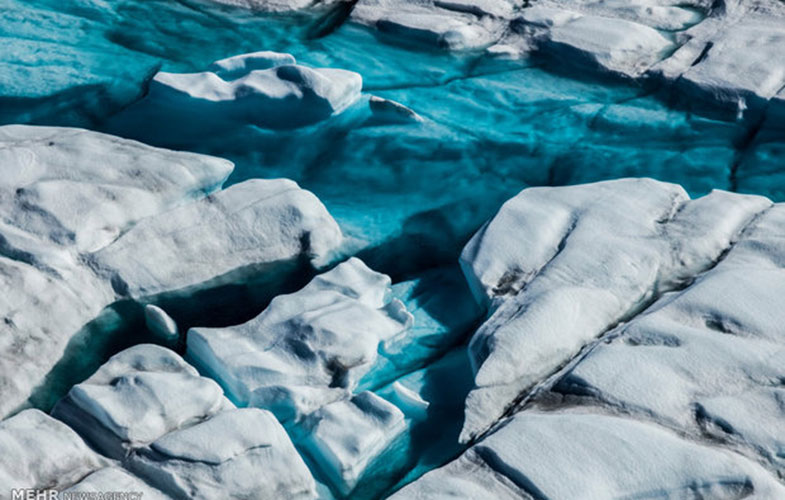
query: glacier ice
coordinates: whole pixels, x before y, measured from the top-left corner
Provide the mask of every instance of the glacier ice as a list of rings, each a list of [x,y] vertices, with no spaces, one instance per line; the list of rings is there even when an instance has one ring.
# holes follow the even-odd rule
[[[229,494],[235,498],[274,498],[303,499],[315,497],[315,485],[310,473],[281,426],[269,412],[252,408],[228,410],[198,424],[169,433],[133,454],[129,459],[129,468],[149,482],[175,498],[214,499]]]
[[[164,120],[156,125],[163,131],[168,125],[182,127],[192,121],[199,121],[198,133],[206,133],[215,128],[230,126],[234,123],[255,125],[266,128],[292,128],[317,122],[343,110],[361,97],[362,77],[355,72],[328,68],[311,68],[295,64],[294,58],[286,53],[273,55],[255,53],[232,57],[212,63],[213,71],[184,74],[160,72],[151,80],[148,93],[144,99],[130,109],[131,113],[141,114],[148,120]]]
[[[62,491],[65,493],[73,493],[72,498],[80,498],[77,494],[84,494],[87,498],[101,494],[106,494],[106,492],[128,492],[141,493],[142,497],[146,499],[159,500],[169,500],[171,497],[156,489],[150,486],[141,479],[118,467],[108,467],[92,473],[86,477],[77,484]]]
[[[0,493],[0,498],[7,499],[11,498],[11,491],[7,487],[39,489],[69,487],[87,475],[108,465],[109,461],[91,450],[73,430],[63,423],[35,409],[28,409],[0,422],[0,483],[5,487]]]
[[[412,317],[400,301],[390,297],[390,278],[371,270],[357,258],[353,258],[318,276],[302,289],[294,293],[276,297],[264,312],[249,322],[233,327],[213,329],[195,328],[187,332],[188,357],[216,378],[227,390],[230,397],[239,404],[269,409],[281,420],[299,419],[330,402],[345,398],[356,388],[360,377],[372,367],[381,344],[403,333],[412,324]]]
[[[257,179],[233,185],[206,198],[170,211],[163,217],[145,219],[126,232],[110,246],[88,256],[91,266],[108,277],[119,295],[137,299],[167,293],[192,293],[200,288],[238,279],[234,274],[253,274],[264,268],[265,273],[274,273],[276,267],[283,269],[294,266],[298,258],[305,258],[320,266],[328,263],[332,252],[343,243],[340,229],[317,198],[312,194],[299,188],[296,183],[285,179],[265,180]]]
[[[569,61],[574,64],[596,65],[607,71],[618,72],[627,75],[638,76],[663,57],[665,53],[673,48],[673,43],[665,36],[653,28],[628,20],[576,14],[565,23],[550,21],[548,36],[542,41],[538,41],[540,49],[556,59]]]
[[[302,439],[303,447],[341,494],[348,495],[355,486],[362,475],[372,462],[380,459],[385,450],[393,444],[405,428],[404,415],[400,409],[371,392],[364,391],[348,399],[328,404],[307,416],[302,425],[305,435]]]
[[[781,474],[785,467],[782,457],[784,436],[778,423],[783,417],[781,382],[784,378],[782,338],[779,334],[782,321],[781,265],[785,257],[779,244],[785,221],[785,209],[779,204],[763,213],[750,225],[717,266],[699,277],[687,289],[665,295],[642,314],[617,329],[611,342],[599,345],[557,382],[552,391],[569,399],[598,401],[604,407],[631,414],[643,414],[681,432],[696,436],[708,436],[747,450]]]
[[[16,292],[1,295],[2,330],[0,384],[5,396],[0,403],[0,413],[7,414],[23,404],[38,387],[46,387],[45,377],[64,356],[87,367],[94,361],[88,356],[72,357],[102,323],[121,323],[123,319],[104,319],[106,308],[124,299],[151,302],[156,295],[166,302],[164,309],[185,319],[196,314],[219,316],[215,311],[199,310],[197,297],[190,305],[177,301],[191,293],[204,293],[212,287],[236,287],[263,275],[272,291],[296,271],[325,262],[342,241],[340,229],[317,198],[288,180],[248,181],[217,192],[233,168],[230,162],[221,159],[157,149],[131,141],[84,130],[20,126],[0,127],[0,166],[7,174],[0,176],[0,202],[5,215],[0,224],[0,288]],[[225,299],[255,301],[250,289]],[[80,376],[73,366],[64,368],[56,377]]]
[[[742,456],[696,443],[651,424],[607,415],[575,413],[542,413],[525,411],[515,416],[503,427],[472,447],[458,459],[441,468],[431,472],[391,497],[398,499],[424,499],[456,496],[469,499],[498,498],[695,498],[738,498],[746,496],[777,498],[785,494],[785,487],[758,464]]]
[[[122,459],[133,450],[154,441],[165,434],[208,418],[223,410],[235,407],[223,395],[221,388],[212,380],[202,377],[176,353],[165,348],[149,344],[140,344],[116,354],[85,381],[73,387],[65,398],[58,402],[52,410],[52,415],[74,428],[93,446],[104,454],[116,459]]]
[[[491,305],[492,315],[473,335],[469,350],[475,374],[475,387],[467,398],[463,438],[467,441],[483,433],[528,389],[574,357],[583,347],[610,328],[632,316],[662,294],[680,286],[713,265],[757,214],[772,205],[768,199],[717,191],[692,201],[680,187],[645,179],[628,179],[573,187],[528,189],[503,205],[498,214],[472,238],[460,258],[477,297]]]
[[[206,136],[242,135],[246,129],[254,130],[261,129],[281,132],[311,126],[338,116],[351,115],[343,121],[356,122],[355,126],[417,123],[423,120],[415,112],[403,105],[387,99],[362,95],[363,79],[357,72],[329,67],[321,68],[298,64],[291,54],[263,51],[233,56],[210,63],[208,71],[196,73],[159,72],[151,80],[145,97],[112,117],[106,126],[109,131],[123,135],[133,135],[148,142],[169,145],[182,145],[201,140]]]
[[[120,137],[74,129],[0,127],[0,207],[0,393],[0,414],[8,416],[29,405],[45,409],[72,388],[54,412],[112,461],[82,451],[74,434],[41,413],[22,412],[1,423],[26,440],[17,418],[56,428],[61,470],[49,463],[38,442],[21,452],[11,438],[6,444],[23,460],[0,463],[20,485],[89,491],[123,486],[157,497],[216,497],[216,480],[233,495],[380,498],[403,486],[402,498],[445,496],[517,498],[638,495],[777,498],[782,495],[781,371],[778,332],[781,208],[760,197],[738,197],[713,188],[785,199],[782,177],[785,70],[780,59],[785,11],[777,1],[382,0],[305,3],[298,0],[112,1],[0,0],[0,123],[82,126]],[[232,333],[232,348],[243,349],[237,334],[274,312],[288,344],[251,370],[195,357],[185,338]],[[252,404],[234,386],[259,382],[284,388],[261,405],[274,413],[232,409],[218,383],[239,406]],[[645,175],[685,188],[643,180],[523,192],[480,229],[502,204],[526,187],[566,185]],[[329,289],[364,320],[319,306]],[[297,342],[302,338],[331,359],[314,362]],[[373,304],[364,308],[346,290],[372,292]],[[456,270],[459,252],[479,228],[462,261],[467,280]],[[393,324],[383,335],[353,335],[382,323]],[[244,356],[266,355],[257,343]],[[193,154],[149,148],[127,139]]]
[[[171,344],[176,343],[179,339],[179,330],[176,321],[172,318],[161,308],[153,304],[147,304],[144,308],[144,312],[145,324],[148,329],[159,337],[163,341]]]

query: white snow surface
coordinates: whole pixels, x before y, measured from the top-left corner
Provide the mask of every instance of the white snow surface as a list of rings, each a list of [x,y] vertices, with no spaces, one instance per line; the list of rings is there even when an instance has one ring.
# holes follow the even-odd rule
[[[233,498],[272,498],[303,499],[315,497],[315,482],[283,428],[268,411],[250,408],[225,411],[202,423],[170,433],[131,455],[129,463],[130,469],[164,492],[174,497],[211,500],[229,495]]]
[[[288,180],[248,181],[216,193],[234,167],[226,160],[201,155],[169,151],[103,134],[76,129],[17,125],[0,127],[0,207],[4,216],[0,224],[0,289],[15,292],[0,294],[0,372],[0,416],[19,408],[62,356],[69,341],[117,299],[129,297],[145,301],[147,295],[177,292],[181,295],[219,284],[227,284],[263,272],[270,276],[293,271],[305,257],[315,263],[323,260],[343,240],[337,225],[317,198]]]
[[[611,342],[599,345],[558,382],[553,391],[569,395],[588,396],[590,401],[612,411],[641,415],[694,437],[711,436],[757,458],[781,475],[785,470],[785,431],[780,423],[785,417],[785,391],[782,386],[785,375],[785,335],[781,326],[785,321],[784,250],[781,243],[785,233],[785,206],[775,205],[752,224],[719,264],[684,290],[666,295],[643,314],[619,328]]]
[[[644,179],[625,179],[578,186],[527,189],[503,205],[498,214],[473,237],[462,253],[461,262],[478,299],[491,305],[491,316],[473,335],[469,349],[476,385],[467,398],[462,440],[467,441],[488,429],[520,395],[573,358],[586,344],[648,305],[659,296],[688,282],[701,272],[713,266],[757,214],[771,206],[769,199],[717,191],[692,201],[680,186]]]
[[[12,489],[61,489],[71,486],[87,475],[108,465],[108,461],[91,450],[73,430],[63,423],[50,417],[39,410],[29,408],[0,423],[0,499],[12,499]]]
[[[347,496],[357,483],[368,466],[384,452],[400,435],[406,427],[403,413],[397,407],[371,392],[365,391],[354,396],[350,399],[335,402],[325,406],[308,416],[302,426],[307,429],[307,435],[304,440],[304,447],[340,493]]]
[[[88,379],[72,388],[66,397],[54,407],[52,414],[78,431],[101,452],[116,459],[122,459],[131,450],[147,444],[172,431],[206,419],[222,410],[235,407],[224,396],[217,383],[201,376],[177,354],[165,348],[150,344],[140,344],[116,354]]]
[[[412,317],[398,299],[390,299],[390,277],[371,270],[358,258],[353,258],[316,277],[302,289],[294,293],[276,297],[261,314],[247,323],[227,328],[193,328],[187,335],[187,355],[214,377],[226,388],[230,397],[239,404],[269,409],[281,420],[298,419],[330,402],[347,397],[376,359],[381,344],[403,333],[412,324]]]
[[[164,120],[167,115],[177,122],[187,123],[191,117],[214,123],[250,124],[265,128],[284,129],[297,127],[321,121],[341,112],[360,98],[363,78],[356,72],[330,68],[313,68],[297,64],[292,55],[269,52],[258,52],[239,55],[214,62],[208,71],[197,73],[177,73],[159,72],[151,81],[148,96],[134,106],[137,110],[144,108],[151,112],[157,111]]]
[[[91,255],[94,265],[109,276],[122,294],[133,298],[148,297],[168,292],[191,293],[211,282],[215,284],[239,279],[232,273],[259,272],[255,267],[264,267],[266,272],[275,273],[277,265],[285,269],[301,256],[306,256],[317,265],[324,263],[342,242],[340,229],[318,198],[289,179],[252,179],[232,186],[203,199],[168,212],[166,216],[146,219],[127,232],[111,246]]]
[[[695,443],[657,426],[633,420],[604,415],[573,413],[540,413],[524,411],[511,419],[506,425],[471,448],[456,460],[441,468],[430,472],[391,497],[396,500],[444,498],[484,499],[489,498],[573,498],[592,499],[629,498],[781,498],[785,493],[785,487],[760,465],[740,455]]]
[[[557,64],[634,79],[659,79],[674,87],[685,104],[696,111],[714,114],[719,103],[724,107],[723,117],[731,120],[745,117],[748,109],[753,109],[753,120],[765,111],[765,102],[785,86],[785,60],[781,57],[785,34],[785,4],[777,0],[727,0],[720,2],[705,0],[538,0],[534,1],[506,0],[358,0],[348,20],[378,30],[387,36],[457,51],[485,49],[489,55],[518,58],[545,55],[546,59]],[[324,3],[315,4],[301,0],[212,0],[219,2],[253,9],[273,11],[324,8]]]
[[[0,225],[0,289],[15,291],[0,296],[0,374],[0,415],[5,415],[24,402],[32,390],[61,356],[69,339],[115,299],[110,284],[96,276],[82,261],[83,256],[111,245],[122,234],[142,219],[203,197],[220,187],[233,168],[229,161],[199,155],[162,150],[119,138],[77,129],[23,126],[0,126],[0,206],[4,215]]]
[[[108,492],[126,492],[141,493],[143,500],[166,500],[171,499],[171,497],[148,485],[142,480],[123,469],[118,467],[109,467],[99,470],[91,474],[75,485],[63,491],[74,494],[73,498],[79,499],[78,493],[89,495],[83,498],[98,497],[99,493],[104,495]]]

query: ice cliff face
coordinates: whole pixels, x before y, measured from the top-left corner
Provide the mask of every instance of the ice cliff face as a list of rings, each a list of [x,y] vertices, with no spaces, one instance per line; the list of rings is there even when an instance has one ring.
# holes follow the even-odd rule
[[[189,2],[0,0],[0,174],[0,499],[12,498],[12,487],[79,493],[135,491],[147,498],[354,498],[590,498],[785,498],[782,380],[783,154],[785,9],[780,1],[640,1],[374,0],[310,2],[235,0]]]

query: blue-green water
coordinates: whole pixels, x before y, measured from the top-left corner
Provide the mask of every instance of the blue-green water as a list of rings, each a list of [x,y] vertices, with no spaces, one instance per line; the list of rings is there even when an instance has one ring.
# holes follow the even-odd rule
[[[189,0],[0,0],[0,123],[29,123],[77,126],[114,133],[164,147],[202,152],[229,158],[238,165],[230,183],[253,177],[289,177],[316,193],[347,233],[363,242],[359,255],[373,268],[391,274],[396,281],[412,278],[418,280],[397,290],[425,327],[421,342],[369,377],[364,386],[389,394],[388,381],[411,371],[400,380],[436,401],[426,421],[414,424],[410,439],[396,457],[387,457],[390,467],[369,478],[359,489],[372,498],[402,478],[409,480],[455,455],[468,367],[459,347],[482,312],[467,310],[468,293],[457,272],[457,255],[468,237],[507,199],[527,186],[572,184],[629,176],[646,176],[679,183],[696,196],[716,188],[763,194],[777,200],[785,200],[785,136],[777,123],[739,123],[714,119],[672,107],[668,89],[573,74],[550,62],[493,60],[479,53],[453,54],[384,37],[362,27],[344,23],[324,30],[326,11],[295,15],[266,15]],[[263,49],[291,53],[303,64],[354,70],[364,77],[364,92],[399,101],[424,117],[423,123],[373,125],[358,107],[310,127],[276,132],[247,125],[212,130],[209,134],[175,134],[153,122],[129,121],[129,108],[146,93],[146,82],[159,70],[183,72],[204,70],[213,60]]]
[[[304,15],[266,15],[189,0],[80,0],[1,0],[0,33],[4,40],[0,66],[0,120],[5,123],[22,122],[83,126],[117,133],[157,145],[209,153],[233,159],[238,166],[231,183],[250,177],[289,176],[317,194],[348,231],[371,243],[364,257],[378,268],[401,276],[453,259],[465,238],[505,200],[526,186],[572,184],[626,176],[647,176],[680,183],[696,196],[715,188],[754,192],[783,200],[781,134],[773,134],[762,147],[750,147],[751,125],[714,120],[668,108],[666,91],[551,71],[540,62],[493,60],[478,53],[453,54],[382,37],[361,27],[346,23],[322,38],[313,38],[323,13]],[[349,112],[309,128],[279,133],[248,126],[205,136],[172,138],[153,124],[129,127],[113,116],[145,93],[145,81],[159,69],[180,72],[204,70],[212,60],[260,49],[290,52],[303,64],[355,70],[364,77],[364,91],[401,102],[427,119],[423,124],[365,126]]]

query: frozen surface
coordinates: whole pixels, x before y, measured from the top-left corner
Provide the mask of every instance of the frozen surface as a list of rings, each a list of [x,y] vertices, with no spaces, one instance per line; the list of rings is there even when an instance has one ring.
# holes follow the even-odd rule
[[[168,434],[135,453],[130,459],[131,469],[166,493],[176,498],[212,499],[230,495],[235,498],[273,498],[302,499],[315,497],[315,487],[313,479],[282,427],[268,411],[254,409],[238,409],[224,412],[200,424]]]
[[[0,413],[6,414],[24,401],[61,356],[70,338],[115,299],[110,284],[97,277],[83,262],[83,256],[112,244],[122,233],[144,218],[202,197],[219,187],[232,170],[231,164],[225,160],[152,148],[138,143],[82,130],[18,126],[0,127],[0,170],[0,203],[4,215],[0,227],[0,288],[16,292],[2,294],[0,305],[2,340],[0,344],[0,383],[4,397],[0,405]]]
[[[367,467],[385,451],[399,436],[405,427],[404,414],[394,405],[370,392],[362,392],[349,399],[328,404],[307,417],[303,425],[307,433],[303,445],[312,458],[316,462],[339,492],[345,495],[350,493]]]
[[[456,496],[469,499],[500,498],[740,498],[746,497],[775,498],[785,494],[785,487],[758,464],[740,455],[694,443],[653,425],[611,416],[575,413],[559,414],[524,412],[513,418],[502,428],[471,448],[457,460],[424,476],[392,497],[399,499],[420,499]]]
[[[202,377],[175,353],[165,348],[149,344],[140,344],[115,355],[88,379],[72,388],[66,397],[54,407],[52,414],[78,431],[95,447],[103,453],[119,460],[134,449],[150,443],[167,433],[206,419],[224,409],[234,406],[224,398],[220,387],[212,380]]]
[[[642,179],[629,179],[574,187],[528,189],[511,200],[469,242],[460,258],[478,299],[490,303],[493,313],[471,338],[470,349],[476,387],[467,398],[463,439],[468,440],[484,432],[521,394],[574,357],[587,343],[641,310],[663,293],[684,285],[701,272],[713,266],[755,216],[772,205],[764,198],[717,191],[692,201],[679,186]]]
[[[2,128],[0,191],[0,384],[2,416],[28,403],[46,409],[78,382],[92,413],[128,423],[89,426],[111,437],[130,458],[75,481],[96,485],[135,480],[120,469],[136,462],[166,495],[216,497],[215,482],[236,486],[233,496],[283,497],[296,494],[376,499],[453,459],[475,445],[456,462],[409,489],[426,498],[453,495],[486,498],[655,495],[778,498],[782,466],[779,324],[779,211],[762,198],[708,192],[715,188],[783,199],[783,3],[773,0],[601,0],[375,0],[312,2],[277,0],[98,1],[0,0],[0,122],[81,126],[163,147],[229,159],[176,153],[75,129]],[[216,359],[198,360],[204,379],[169,352],[174,368],[117,366],[117,386],[88,376],[113,354],[135,344],[157,342],[183,353],[187,331],[232,337],[209,345],[211,353],[246,345],[253,369]],[[375,290],[383,298],[362,310],[362,319],[318,305],[328,285],[292,300],[313,275],[354,253],[372,270],[358,274],[392,278],[339,288]],[[260,399],[281,421],[241,426],[209,406],[217,381],[236,404],[252,404],[239,387],[265,388]],[[684,187],[626,180],[622,190],[595,185],[506,207],[482,230],[501,205],[525,187],[570,185],[627,177],[651,177]],[[385,408],[397,436],[389,447],[367,412],[353,412],[358,392]],[[310,453],[299,437],[345,419],[370,431],[356,436],[340,424],[322,433]],[[242,330],[272,311],[286,318],[260,336]],[[271,435],[284,458],[257,459],[255,443]],[[460,250],[478,229],[482,236],[463,263],[471,290],[456,268]],[[301,464],[274,471],[262,463],[296,464],[299,451],[315,478]],[[148,427],[128,418],[153,408]],[[570,477],[562,461],[574,461],[585,474]],[[522,451],[535,444],[542,457]],[[602,451],[613,445],[627,455]]]
[[[63,491],[74,494],[73,498],[79,498],[78,493],[89,495],[105,494],[107,492],[127,492],[142,493],[142,498],[156,500],[166,500],[171,498],[171,497],[148,485],[142,480],[126,471],[117,467],[110,467],[96,471],[91,474],[75,485]]]
[[[102,458],[90,449],[74,431],[64,424],[35,409],[28,409],[0,423],[0,482],[3,486],[0,498],[11,499],[11,488],[47,489],[59,489],[69,487],[87,475],[108,464],[107,460]]]
[[[15,290],[1,297],[0,385],[5,396],[0,404],[0,413],[7,414],[24,403],[40,385],[46,387],[74,379],[44,380],[59,360],[73,356],[82,345],[99,350],[91,341],[92,332],[116,328],[123,320],[106,307],[126,299],[149,301],[153,295],[166,295],[182,318],[202,314],[197,308],[171,302],[197,292],[255,280],[263,274],[269,289],[275,290],[282,278],[325,259],[343,240],[339,228],[316,197],[287,180],[259,180],[242,183],[216,193],[232,170],[232,163],[221,159],[157,149],[127,140],[83,130],[20,126],[0,127],[0,170],[0,204],[5,215],[0,223],[0,290]],[[75,365],[53,377],[79,377],[78,363],[91,364],[92,357],[81,354]],[[231,297],[238,302],[242,294]]]
[[[202,135],[224,133],[229,129],[250,126],[268,129],[292,129],[325,120],[343,111],[361,98],[362,77],[355,72],[329,68],[313,68],[297,64],[292,55],[267,52],[260,52],[234,56],[211,63],[210,70],[197,73],[182,73],[160,72],[151,80],[145,97],[115,118],[116,128],[121,131],[147,129],[148,136],[178,141]]]
[[[783,417],[783,373],[782,300],[782,263],[785,256],[781,242],[785,229],[785,209],[777,204],[758,218],[716,267],[700,277],[685,290],[664,296],[647,311],[618,329],[611,343],[599,345],[556,384],[553,391],[571,400],[593,402],[614,411],[642,415],[693,436],[719,440],[757,456],[780,474],[785,470],[783,459],[785,437],[779,424]]]
[[[401,334],[412,324],[412,318],[399,300],[390,298],[390,278],[371,270],[357,258],[353,258],[314,279],[300,291],[276,297],[267,309],[254,319],[239,326],[217,329],[192,329],[188,334],[188,356],[225,386],[231,398],[240,404],[269,409],[281,420],[297,419],[332,401],[344,398],[354,390],[360,377],[369,370],[384,342]]]
[[[296,183],[285,179],[267,180],[258,179],[236,184],[209,197],[168,212],[165,216],[144,220],[127,232],[110,247],[91,255],[92,265],[110,277],[117,294],[134,298],[149,297],[168,292],[187,293],[222,282],[238,280],[237,274],[253,275],[261,267],[266,273],[274,274],[294,265],[300,257],[319,263],[328,262],[331,253],[341,244],[342,236],[340,230],[325,208],[313,194],[299,188]]]

